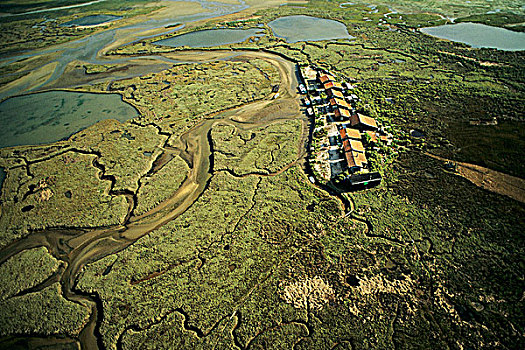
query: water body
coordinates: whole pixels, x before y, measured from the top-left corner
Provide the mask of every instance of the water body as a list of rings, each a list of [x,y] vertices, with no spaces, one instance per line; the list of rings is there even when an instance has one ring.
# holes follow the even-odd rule
[[[63,26],[92,26],[110,22],[123,18],[122,16],[108,15],[103,14],[101,15],[93,15],[87,16],[69,21],[64,23]]]
[[[302,15],[298,15],[294,16],[288,16],[279,18],[273,21],[268,24],[272,30],[275,36],[286,39],[287,42],[292,43],[303,41],[317,41],[339,39],[353,39],[354,37],[349,34],[346,27],[343,23],[337,21]]]
[[[231,44],[242,42],[252,36],[262,36],[261,29],[215,29],[213,30],[203,30],[189,33],[154,42],[155,44],[173,47],[179,47],[186,46],[196,48],[210,47]]]
[[[34,14],[47,12],[54,11],[58,11],[72,8],[89,6],[94,4],[107,1],[108,0],[93,0],[95,1],[91,1],[79,4],[57,7],[31,11],[20,13],[10,14],[12,13],[1,15],[0,16],[1,17],[16,16],[20,16]]]
[[[139,23],[119,28],[115,28],[91,35],[84,38],[55,46],[47,50],[40,50],[36,52],[26,53],[14,56],[4,59],[0,59],[0,67],[15,61],[48,53],[60,52],[59,57],[55,60],[58,64],[50,78],[40,85],[29,91],[35,91],[51,83],[60,77],[69,63],[76,60],[81,60],[89,63],[100,64],[122,63],[128,61],[129,58],[112,59],[108,58],[102,59],[97,56],[98,52],[113,42],[123,32],[127,32],[132,31],[137,34],[131,42],[139,41],[152,36],[149,31],[155,29],[168,27],[175,24],[192,22],[204,19],[217,17],[237,12],[245,9],[249,7],[243,0],[236,4],[229,4],[205,0],[188,0],[200,4],[206,11],[195,15],[179,16],[175,15],[171,18],[162,19],[158,20],[154,19]],[[0,93],[0,100],[21,93],[28,86],[17,86]],[[166,34],[181,29],[181,27],[168,29],[162,34]],[[149,33],[143,35],[140,33]]]
[[[355,5],[355,3],[351,2],[346,2],[342,3],[338,6],[341,8],[345,8],[349,7],[353,5]]]
[[[0,123],[3,127],[0,131],[0,148],[9,146],[42,144],[54,142],[64,139],[77,132],[103,119],[116,119],[123,122],[138,115],[137,109],[122,101],[120,94],[101,94],[55,91],[46,92],[9,98],[0,104]]]
[[[445,25],[419,29],[424,33],[436,37],[466,44],[475,48],[493,48],[506,51],[516,51],[525,50],[525,33],[516,32],[502,28],[475,23],[458,23],[451,25]]]

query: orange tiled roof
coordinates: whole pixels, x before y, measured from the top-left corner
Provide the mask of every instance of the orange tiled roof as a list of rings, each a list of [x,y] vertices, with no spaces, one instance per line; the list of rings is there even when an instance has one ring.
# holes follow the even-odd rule
[[[347,102],[343,99],[342,99],[335,97],[330,99],[330,104],[333,106],[339,106],[343,107],[347,109],[350,109],[350,107]]]
[[[343,88],[341,84],[337,82],[327,82],[329,83],[325,83],[324,86],[325,89],[333,89],[331,88],[337,89],[341,89]]]
[[[344,98],[343,94],[339,91],[337,90],[331,89],[327,91],[328,95],[342,99]]]
[[[334,113],[336,117],[345,117],[350,118],[350,112],[347,110],[338,108],[336,109],[335,109]]]
[[[353,139],[360,140],[361,138],[361,133],[356,129],[345,129],[347,134],[348,138]]]
[[[326,74],[321,76],[320,76],[319,80],[324,84],[331,81],[335,81],[335,78],[333,76]]]
[[[353,151],[361,152],[362,153],[365,151],[363,145],[361,141],[354,140],[350,140],[350,145]]]
[[[372,128],[377,129],[377,124],[374,118],[372,118],[358,113],[351,116],[351,125],[354,126],[361,124]]]
[[[355,158],[354,157],[352,153],[353,152],[346,152],[345,155],[345,157],[347,161],[348,168],[351,168],[356,166]]]
[[[352,150],[352,148],[349,140],[345,140],[344,142],[343,140],[343,148],[345,153],[351,152]]]
[[[367,164],[367,160],[364,154],[363,153],[351,152],[353,153],[356,165],[362,168],[366,166]]]
[[[348,138],[348,136],[345,128],[341,128],[340,130],[339,128],[339,131],[341,138],[343,141]]]
[[[367,162],[366,158],[363,153],[353,152],[346,152],[345,155],[346,161],[347,159],[347,164],[349,168],[356,167],[364,168],[367,164]]]

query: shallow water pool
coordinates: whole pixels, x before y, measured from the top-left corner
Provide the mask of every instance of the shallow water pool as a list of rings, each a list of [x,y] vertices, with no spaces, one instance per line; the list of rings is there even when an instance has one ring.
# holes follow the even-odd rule
[[[340,39],[353,39],[354,37],[349,34],[346,27],[343,23],[337,21],[302,15],[298,15],[294,16],[288,16],[279,18],[269,23],[268,24],[272,30],[275,36],[286,39],[287,42],[292,43],[303,41],[316,41]]]
[[[0,125],[4,126],[0,129],[0,148],[19,145],[31,145],[55,142],[66,138],[76,132],[105,119],[115,119],[122,122],[137,116],[138,112],[134,107],[123,101],[119,94],[101,94],[59,91],[46,92],[20,96],[10,98],[0,103]]]

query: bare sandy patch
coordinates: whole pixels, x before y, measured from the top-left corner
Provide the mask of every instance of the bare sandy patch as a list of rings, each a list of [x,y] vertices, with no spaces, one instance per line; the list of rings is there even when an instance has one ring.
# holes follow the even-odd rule
[[[465,178],[477,186],[492,192],[507,196],[523,203],[525,203],[525,180],[520,178],[516,177],[490,169],[474,164],[459,162],[454,162],[448,159],[426,153],[430,157],[444,161],[455,163],[457,174]]]

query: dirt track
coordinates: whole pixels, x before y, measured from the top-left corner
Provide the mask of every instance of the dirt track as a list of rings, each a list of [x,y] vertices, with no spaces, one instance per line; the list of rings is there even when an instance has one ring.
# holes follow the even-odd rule
[[[463,177],[479,187],[495,193],[507,196],[523,203],[525,203],[525,180],[474,164],[459,162],[455,162],[448,159],[427,153],[425,154],[431,157],[446,162],[451,162],[455,163],[457,174]]]

